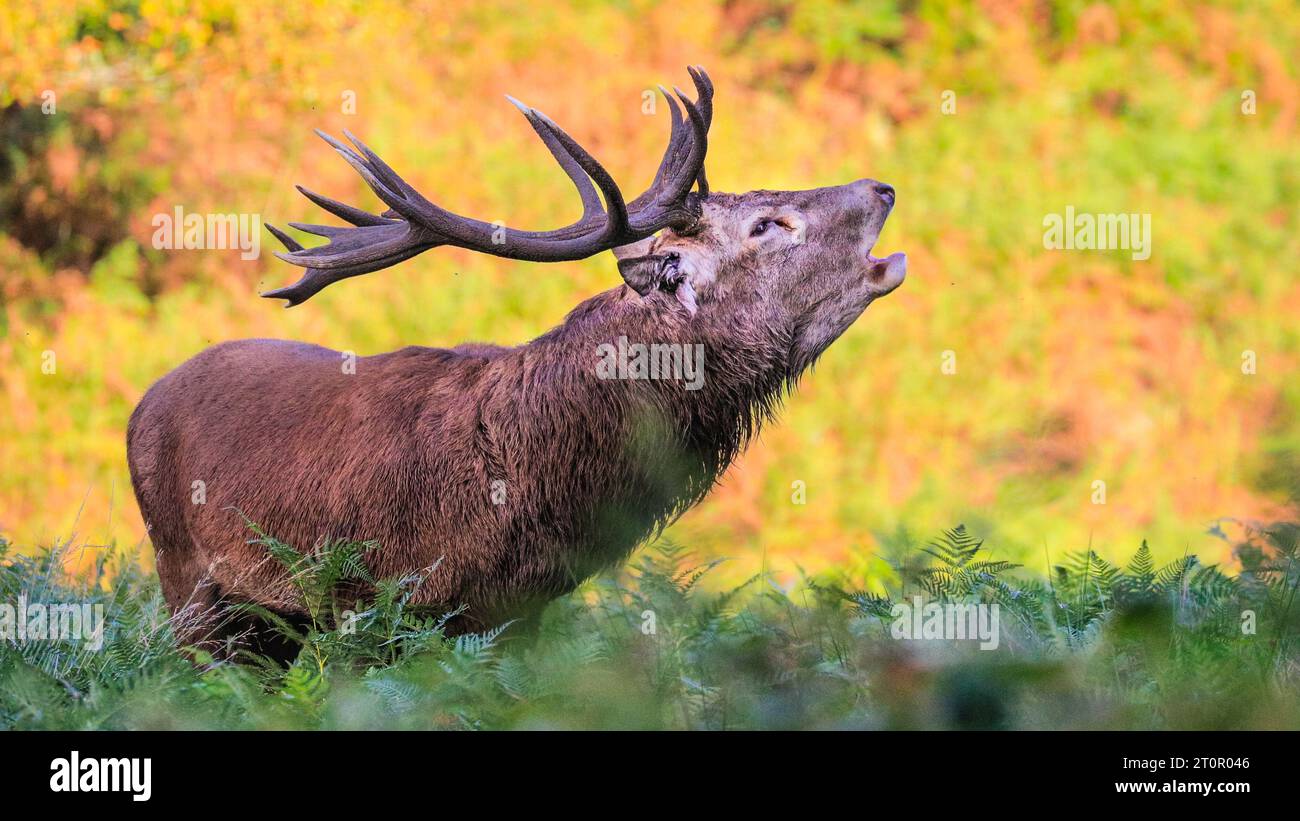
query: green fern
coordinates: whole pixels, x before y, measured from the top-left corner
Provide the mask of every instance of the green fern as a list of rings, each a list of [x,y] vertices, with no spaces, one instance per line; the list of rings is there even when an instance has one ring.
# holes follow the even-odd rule
[[[83,581],[67,578],[67,545],[32,555],[17,555],[0,539],[0,596],[101,603],[109,625],[98,653],[74,642],[0,643],[0,727],[91,729],[143,727],[302,728],[460,728],[557,727],[663,728],[953,726],[944,708],[975,688],[984,700],[1026,726],[1108,726],[1106,716],[1129,716],[1145,727],[1223,726],[1225,720],[1300,728],[1296,529],[1262,531],[1239,552],[1243,571],[1235,576],[1187,557],[1159,567],[1145,542],[1124,565],[1112,565],[1090,550],[1068,555],[1045,577],[988,555],[985,541],[958,526],[921,549],[900,537],[889,551],[893,567],[862,590],[831,574],[789,582],[764,573],[718,591],[708,583],[718,563],[697,561],[675,543],[647,548],[630,568],[598,577],[547,607],[533,626],[494,625],[480,633],[447,637],[461,611],[433,611],[413,605],[437,567],[396,579],[370,578],[367,543],[325,543],[303,553],[256,531],[273,560],[282,563],[317,617],[304,630],[252,605],[241,610],[293,635],[302,651],[287,668],[250,657],[241,663],[190,663],[175,650],[157,579],[125,555],[100,555]],[[1004,642],[996,652],[970,654],[949,648],[914,660],[915,647],[891,638],[894,604],[919,595],[929,601],[998,604]],[[1082,705],[1072,714],[1053,712],[1059,704]]]

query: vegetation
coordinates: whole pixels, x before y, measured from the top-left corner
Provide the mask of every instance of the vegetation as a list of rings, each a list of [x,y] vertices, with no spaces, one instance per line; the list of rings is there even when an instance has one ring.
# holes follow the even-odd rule
[[[104,606],[108,629],[98,653],[74,642],[0,643],[0,727],[17,728],[1057,728],[1300,728],[1300,608],[1295,607],[1300,527],[1279,524],[1237,547],[1244,570],[1232,577],[1189,556],[1158,567],[1145,543],[1122,569],[1088,551],[1062,558],[1046,578],[990,556],[980,541],[960,525],[925,547],[890,539],[887,579],[874,591],[855,589],[835,577],[808,578],[787,590],[763,574],[722,592],[706,592],[701,584],[714,565],[695,563],[683,548],[664,542],[638,556],[630,570],[599,578],[547,608],[539,625],[502,625],[485,634],[444,637],[442,617],[410,611],[406,603],[420,576],[378,581],[375,596],[361,607],[337,593],[350,580],[369,579],[364,557],[373,545],[336,543],[304,557],[271,537],[256,537],[291,571],[314,618],[306,632],[284,625],[301,650],[288,669],[255,658],[193,666],[173,647],[155,578],[124,555],[95,561],[93,576],[72,582],[62,571],[67,550],[8,557],[0,566],[0,599],[13,600],[22,590],[46,602],[91,600]],[[1000,646],[982,651],[974,641],[894,639],[895,605],[918,595],[930,602],[999,605]]]

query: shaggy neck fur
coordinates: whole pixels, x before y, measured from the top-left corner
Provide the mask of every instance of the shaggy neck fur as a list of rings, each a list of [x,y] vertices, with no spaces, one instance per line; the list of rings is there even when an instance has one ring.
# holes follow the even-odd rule
[[[753,306],[713,312],[707,305],[691,317],[668,292],[654,292],[643,298],[623,286],[585,301],[570,313],[564,324],[516,351],[523,357],[525,378],[516,397],[518,416],[529,430],[528,438],[543,449],[537,454],[555,467],[545,473],[559,480],[540,488],[536,522],[545,523],[559,540],[572,546],[572,584],[600,568],[624,559],[641,540],[663,528],[705,495],[766,420],[773,416],[791,376],[788,366],[790,341],[774,328],[782,327]],[[703,346],[703,383],[694,391],[681,379],[602,379],[597,376],[600,345],[616,345],[620,336],[630,343]]]

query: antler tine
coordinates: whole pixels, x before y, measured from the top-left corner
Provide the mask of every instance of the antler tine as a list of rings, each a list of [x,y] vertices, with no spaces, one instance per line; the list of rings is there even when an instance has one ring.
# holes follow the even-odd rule
[[[273,236],[283,244],[289,252],[295,252],[304,250],[303,246],[291,237],[275,226],[269,223],[265,223],[265,227],[271,232]]]
[[[607,219],[603,236],[613,238],[626,231],[628,222],[627,208],[621,191],[614,180],[592,155],[544,114],[540,112],[535,112],[550,133],[568,154],[599,188],[605,201],[605,212]]]
[[[639,240],[667,226],[688,227],[698,219],[698,205],[687,195],[695,182],[706,195],[708,190],[703,168],[712,113],[713,85],[701,67],[688,67],[698,98],[693,102],[679,89],[674,89],[677,98],[661,87],[670,108],[670,139],[651,187],[629,204],[616,183],[595,158],[546,115],[510,97],[574,185],[584,208],[576,223],[547,232],[508,230],[502,242],[501,225],[458,215],[431,203],[352,133],[344,132],[352,147],[323,132],[317,131],[354,169],[388,208],[380,216],[298,187],[300,192],[319,207],[351,224],[349,228],[291,222],[290,227],[328,238],[327,244],[307,249],[276,227],[267,228],[287,249],[275,256],[308,270],[295,285],[262,294],[297,305],[334,281],[385,268],[438,245],[452,245],[507,258],[535,261],[577,260],[606,249]]]
[[[385,186],[403,199],[407,198],[408,193],[414,193],[414,189],[409,186],[392,168],[358,138],[345,128],[343,134],[361,153],[367,161],[367,165]]]
[[[376,195],[389,206],[391,214],[414,227],[422,228],[435,235],[441,244],[451,244],[457,239],[464,239],[464,228],[470,226],[489,236],[494,229],[492,225],[460,216],[440,208],[423,197],[374,152],[352,134],[345,132],[361,154],[318,129],[317,133],[339,152],[359,174]]]
[[[417,239],[411,226],[404,222],[393,221],[381,226],[367,226],[337,230],[348,233],[332,237],[328,245],[306,249],[298,242],[270,224],[265,227],[284,245],[288,252],[274,252],[278,258],[307,269],[301,278],[290,286],[262,293],[262,297],[286,299],[288,308],[300,304],[328,285],[338,281],[395,265],[442,243]]]
[[[702,66],[692,66],[687,68],[697,91],[697,104],[699,108],[707,126],[711,126],[712,112],[712,99],[714,92],[714,86]]]
[[[359,174],[375,194],[391,208],[409,221],[412,214],[400,184],[392,186],[398,190],[388,187],[394,182],[391,178],[397,176],[385,165],[381,165],[379,169],[372,168],[369,162],[355,151],[325,132],[318,129],[316,133],[333,147]],[[391,179],[386,181],[380,178],[381,173]],[[373,155],[368,149],[364,149],[368,154]]]
[[[656,177],[656,184],[651,187],[658,191],[665,178],[671,178],[690,154],[693,137],[702,132],[693,126],[689,131],[685,126],[687,121],[694,123],[688,108],[687,115],[684,121],[672,95],[663,86],[659,86],[659,91],[663,94],[670,109],[672,125],[669,145],[665,151],[664,160]],[[703,125],[702,133],[706,134],[711,123],[713,85],[701,68],[691,67],[690,72],[698,94],[697,105]],[[691,105],[680,89],[674,87],[677,97],[686,105]]]
[[[662,186],[665,179],[669,177],[676,166],[683,142],[685,138],[685,132],[681,112],[672,96],[663,86],[659,84],[658,89],[663,96],[669,108],[670,118],[670,132],[668,144],[665,148],[664,154],[653,181],[646,193],[659,190]]]
[[[684,168],[688,173],[679,175],[675,186],[669,189],[660,199],[672,202],[681,199],[689,190],[703,164],[707,151],[707,136],[708,126],[697,106],[679,89],[675,87],[674,90],[687,112],[692,128],[692,138],[687,156],[684,162]]]
[[[304,223],[298,222],[289,222],[288,225],[296,230],[315,235],[330,238],[341,235],[353,229],[346,227]]]
[[[520,111],[577,189],[583,205],[583,215],[580,221],[585,221],[603,213],[599,195],[586,173],[541,119],[541,114],[510,95],[505,95],[508,101]]]
[[[704,122],[706,134],[711,126],[712,114],[712,100],[714,89],[711,80],[701,66],[692,66],[687,68],[697,91],[697,104]],[[709,188],[703,163],[701,163],[697,177],[697,183],[701,195],[708,196]]]
[[[692,185],[699,181],[702,194],[708,194],[707,181],[703,174],[703,162],[707,149],[707,133],[711,119],[712,84],[702,69],[692,67],[691,75],[699,96],[698,102],[693,102],[679,89],[673,89],[686,111],[685,119],[671,93],[659,86],[670,110],[672,128],[668,145],[650,188],[629,205],[630,223],[633,233],[651,233],[665,226],[667,221],[679,219],[686,208],[685,198]]]
[[[386,224],[393,221],[382,216],[377,216],[363,210],[332,199],[316,193],[300,185],[294,186],[301,194],[324,210],[335,215],[356,226]]]
[[[426,229],[434,234],[441,244],[467,244],[474,248],[473,240],[466,238],[465,229],[471,227],[482,233],[490,234],[493,228],[486,223],[459,216],[438,207],[423,197],[372,150],[349,132],[344,131],[361,155],[324,132],[318,131],[362,177],[375,194],[388,205],[392,211],[412,226]]]

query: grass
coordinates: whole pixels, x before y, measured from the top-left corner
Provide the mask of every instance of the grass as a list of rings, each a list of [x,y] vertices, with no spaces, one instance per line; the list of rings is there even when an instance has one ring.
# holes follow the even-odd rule
[[[405,603],[421,576],[373,581],[374,598],[359,606],[336,595],[341,584],[369,578],[364,559],[374,544],[338,543],[304,556],[263,533],[253,536],[290,569],[313,617],[311,629],[295,635],[300,655],[287,669],[248,655],[241,662],[189,661],[175,648],[156,578],[126,552],[98,559],[91,574],[75,578],[63,573],[70,547],[19,556],[0,541],[0,602],[77,602],[103,605],[107,627],[98,652],[74,642],[0,642],[0,727],[26,729],[193,728],[721,729],[844,728],[1300,728],[1300,609],[1294,608],[1298,526],[1277,525],[1256,532],[1235,550],[1243,570],[1232,577],[1189,556],[1158,567],[1145,542],[1123,568],[1088,551],[1063,557],[1047,577],[989,556],[981,541],[961,526],[922,546],[891,538],[881,570],[866,588],[829,575],[809,577],[787,590],[763,574],[722,592],[707,592],[701,583],[718,563],[697,564],[682,547],[663,541],[646,550],[625,570],[596,578],[547,609],[538,625],[505,624],[485,634],[445,637],[442,616],[408,610]],[[979,650],[977,641],[896,639],[895,606],[916,596],[933,603],[998,604],[1001,627],[997,649]]]

